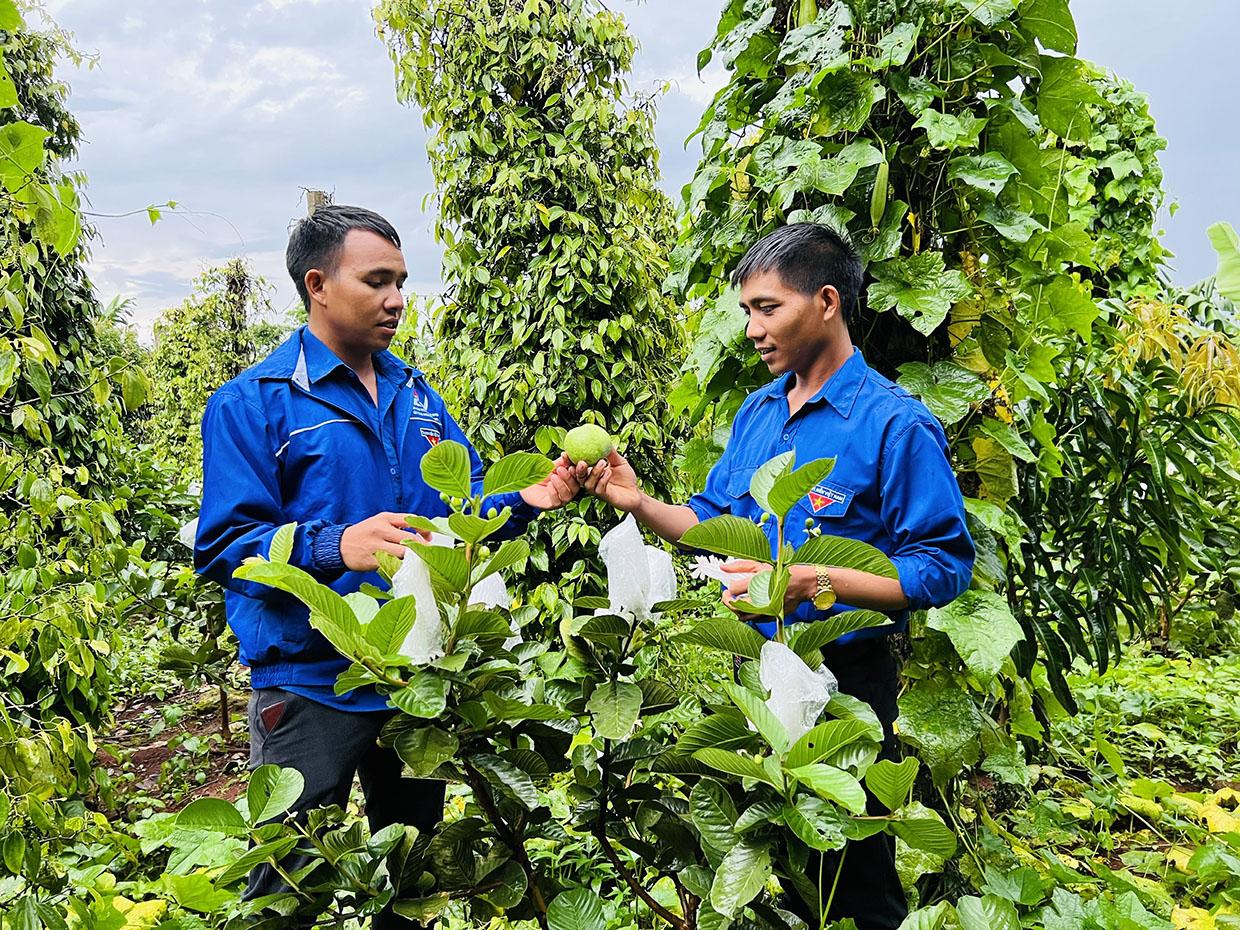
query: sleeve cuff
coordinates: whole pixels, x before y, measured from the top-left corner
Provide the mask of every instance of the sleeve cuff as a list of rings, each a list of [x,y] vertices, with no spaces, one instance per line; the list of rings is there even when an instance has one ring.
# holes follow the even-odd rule
[[[895,556],[890,559],[896,568],[901,588],[908,602],[908,610],[922,610],[933,606],[922,582],[920,567],[917,558]]]
[[[343,532],[348,528],[348,524],[330,524],[323,527],[316,532],[311,543],[311,556],[313,565],[316,570],[327,573],[344,571],[345,567],[340,545]]]

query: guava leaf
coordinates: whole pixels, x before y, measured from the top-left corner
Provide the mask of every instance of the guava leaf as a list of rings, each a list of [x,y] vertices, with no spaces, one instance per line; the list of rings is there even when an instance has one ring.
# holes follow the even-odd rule
[[[711,888],[710,901],[712,908],[728,918],[734,917],[738,911],[756,897],[770,877],[772,868],[769,852],[766,845],[747,840],[737,844],[727,853],[716,872]]]
[[[250,824],[255,825],[271,821],[288,811],[301,795],[304,788],[304,779],[301,773],[294,769],[269,764],[258,767],[251,775],[246,795]]]
[[[682,535],[681,544],[686,547],[699,549],[730,557],[769,563],[773,561],[771,553],[771,543],[761,528],[752,521],[729,514],[710,518],[693,526]]]
[[[632,683],[609,681],[598,686],[591,695],[586,708],[592,714],[594,732],[599,736],[615,741],[623,741],[631,734],[640,715],[644,694],[639,686]]]
[[[549,930],[604,930],[606,923],[601,898],[589,888],[573,888],[559,893],[551,902],[547,909],[547,919]]]
[[[880,760],[870,767],[864,775],[865,784],[874,795],[888,810],[895,811],[905,804],[913,787],[919,767],[918,759],[908,756],[899,763],[886,759]]]
[[[483,493],[489,495],[519,491],[540,483],[548,477],[555,467],[550,459],[536,453],[518,452],[503,456],[487,470],[484,478]]]
[[[442,440],[424,454],[421,461],[421,469],[424,481],[433,489],[454,498],[468,498],[472,494],[470,458],[465,446],[453,440]]]

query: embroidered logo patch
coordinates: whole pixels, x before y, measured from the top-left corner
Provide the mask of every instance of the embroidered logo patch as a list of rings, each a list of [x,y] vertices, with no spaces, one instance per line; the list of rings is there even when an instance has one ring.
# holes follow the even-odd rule
[[[425,427],[420,429],[420,433],[428,442],[433,448],[440,440],[441,437],[439,432],[431,428]]]
[[[853,494],[849,489],[823,483],[816,486],[807,494],[814,514],[830,515],[844,512]]]
[[[423,395],[415,389],[413,392],[412,401],[413,407],[416,411],[420,411],[424,412],[428,410],[429,398]]]

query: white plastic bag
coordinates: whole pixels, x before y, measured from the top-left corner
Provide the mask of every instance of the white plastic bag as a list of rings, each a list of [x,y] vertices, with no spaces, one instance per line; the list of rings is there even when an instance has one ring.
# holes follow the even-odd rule
[[[637,620],[649,619],[653,605],[660,601],[672,599],[676,596],[676,579],[670,554],[657,547],[646,545],[635,520],[631,514],[605,535],[600,542],[599,553],[607,569],[609,609],[596,612],[626,614]]]
[[[200,518],[196,517],[181,527],[177,535],[177,541],[188,548],[193,549],[195,545],[196,535],[199,519]]]
[[[498,572],[484,578],[472,589],[468,604],[491,608],[510,609],[511,598],[504,581]],[[503,642],[503,648],[510,650],[523,641],[520,632],[520,628],[514,617],[510,617],[510,628],[513,635]]]
[[[400,569],[393,577],[391,591],[394,598],[411,595],[415,598],[416,616],[414,624],[398,652],[409,658],[416,664],[426,664],[443,656],[443,625],[426,564],[416,553],[411,550],[405,553]]]
[[[767,706],[784,727],[791,741],[796,741],[814,727],[834,693],[838,692],[838,680],[825,665],[815,672],[787,645],[769,640],[762,646],[759,659],[759,676],[762,686],[772,694],[766,702]]]

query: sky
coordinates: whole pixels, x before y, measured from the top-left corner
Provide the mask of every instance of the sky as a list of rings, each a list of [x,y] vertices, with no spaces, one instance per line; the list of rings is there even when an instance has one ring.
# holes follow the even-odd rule
[[[65,64],[60,75],[72,88],[70,107],[81,122],[84,141],[77,166],[89,176],[88,207],[101,238],[94,243],[90,270],[101,300],[129,299],[131,323],[146,337],[158,312],[187,298],[197,274],[240,255],[273,284],[276,310],[294,308],[297,298],[283,267],[288,225],[305,212],[304,188],[330,190],[337,202],[367,205],[386,215],[402,234],[413,293],[438,292],[440,252],[432,237],[432,180],[425,152],[426,136],[419,113],[396,102],[392,67],[369,14],[372,0],[87,0],[46,0],[49,13],[96,62],[79,70]],[[1184,0],[1171,13],[1163,0],[1073,0],[1082,56],[1119,72],[1149,96],[1152,114],[1170,145],[1162,157],[1166,190],[1180,208],[1164,222],[1176,282],[1188,284],[1214,272],[1215,260],[1204,229],[1219,218],[1240,226],[1240,185],[1232,171],[1240,139],[1240,95],[1235,94],[1235,36],[1240,33],[1240,8],[1231,0]],[[664,188],[676,198],[698,161],[697,143],[683,144],[726,75],[714,64],[698,77],[695,56],[712,38],[722,0],[608,0],[626,18],[640,45],[629,87],[638,93],[672,85],[660,99],[657,128]],[[169,201],[180,204],[152,226],[144,208]]]

